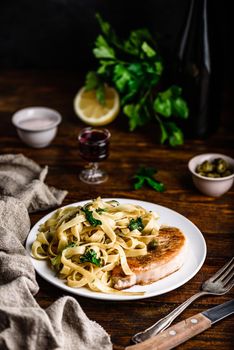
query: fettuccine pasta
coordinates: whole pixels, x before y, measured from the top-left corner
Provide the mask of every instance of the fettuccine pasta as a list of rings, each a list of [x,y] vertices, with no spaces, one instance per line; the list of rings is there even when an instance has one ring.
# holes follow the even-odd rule
[[[103,201],[100,197],[82,206],[74,206],[58,209],[45,223],[40,226],[37,237],[32,246],[32,254],[34,258],[41,260],[48,260],[50,264],[57,273],[59,277],[65,280],[68,286],[78,288],[86,286],[92,290],[105,293],[134,294],[143,294],[118,291],[112,287],[111,272],[115,266],[120,265],[125,275],[131,275],[132,272],[128,265],[127,257],[135,257],[147,254],[148,245],[157,239],[159,227],[157,221],[159,216],[153,212],[149,212],[140,206],[131,204],[120,204],[116,201]]]

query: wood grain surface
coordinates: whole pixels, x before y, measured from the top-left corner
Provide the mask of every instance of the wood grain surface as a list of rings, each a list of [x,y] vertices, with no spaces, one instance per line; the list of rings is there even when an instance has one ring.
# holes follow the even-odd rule
[[[117,120],[108,126],[111,133],[111,150],[109,158],[101,164],[109,174],[109,179],[105,184],[92,186],[81,183],[77,175],[85,164],[78,154],[77,134],[84,126],[75,115],[73,108],[73,100],[74,96],[83,83],[83,77],[76,72],[48,71],[0,71],[0,141],[1,153],[22,153],[40,164],[49,166],[49,172],[46,180],[47,184],[70,191],[64,201],[64,205],[98,196],[107,197],[122,197],[149,201],[175,210],[186,217],[199,227],[206,240],[208,252],[204,265],[194,278],[179,288],[163,295],[137,301],[104,301],[75,296],[89,318],[101,324],[111,336],[115,350],[122,349],[131,344],[131,336],[149,326],[199,290],[201,283],[211,275],[233,255],[234,213],[233,203],[234,195],[233,188],[221,198],[213,198],[202,195],[194,187],[187,167],[188,159],[197,154],[207,152],[218,152],[234,157],[232,114],[231,108],[232,100],[227,90],[223,96],[222,117],[219,130],[206,140],[186,140],[184,145],[174,149],[159,144],[157,137],[157,126],[152,124],[133,133],[128,132],[127,118],[120,115]],[[12,114],[17,110],[29,106],[45,106],[57,109],[63,117],[57,136],[49,147],[42,149],[32,149],[22,143],[11,123]],[[181,345],[179,349],[201,349],[233,349],[233,318],[229,317]],[[165,183],[167,190],[163,193],[158,193],[147,187],[134,191],[132,184],[132,176],[140,164],[158,168],[157,178]],[[229,300],[233,295],[233,291],[221,297],[210,296],[202,298],[193,303],[177,320],[177,322],[203,311],[210,307]],[[38,276],[37,280],[41,289],[35,298],[43,309],[47,307],[65,292],[49,284]],[[32,225],[48,212],[31,214]]]

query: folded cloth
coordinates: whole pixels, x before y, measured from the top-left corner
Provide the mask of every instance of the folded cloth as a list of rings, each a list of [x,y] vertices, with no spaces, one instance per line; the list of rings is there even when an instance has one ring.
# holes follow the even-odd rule
[[[29,183],[35,181],[36,169],[40,182],[43,178],[43,170],[34,163],[21,156],[24,166],[17,162],[21,158],[9,156],[5,159],[17,159],[16,163],[21,175],[14,174],[13,168],[4,166],[6,176],[10,177],[9,183],[5,180],[6,189],[0,199],[0,350],[6,350],[42,350],[74,350],[112,350],[111,338],[100,325],[93,321],[89,320],[76,300],[68,296],[60,298],[45,310],[40,307],[33,296],[38,292],[39,288],[36,281],[34,269],[23,245],[30,228],[30,220],[26,206],[30,208],[30,202],[24,200],[23,194],[30,199],[29,188],[34,194],[30,197],[34,200],[33,208],[43,209],[43,204],[46,208],[49,204],[48,198],[43,195],[38,197],[38,203],[35,194],[38,190],[33,184],[30,188]],[[58,199],[58,189],[54,198]],[[2,162],[2,168],[7,162]],[[15,184],[13,188],[8,183]],[[13,198],[14,193],[18,198]],[[44,185],[40,188],[44,191]]]
[[[51,186],[47,186],[44,181],[48,171],[48,167],[47,166],[42,169],[37,163],[21,154],[7,154],[5,155],[0,155],[0,194],[8,196],[12,196],[21,200],[27,208],[29,212],[33,212],[50,208],[61,204],[67,193],[67,191],[59,190]]]

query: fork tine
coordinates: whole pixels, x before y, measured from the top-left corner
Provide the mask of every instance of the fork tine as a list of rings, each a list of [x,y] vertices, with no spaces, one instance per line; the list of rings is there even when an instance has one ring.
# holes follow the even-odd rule
[[[233,275],[231,279],[228,283],[229,284],[225,283],[226,284],[224,288],[225,288],[225,293],[229,291],[234,285],[234,282]]]
[[[220,269],[212,276],[211,276],[210,280],[213,282],[219,278],[220,276],[221,275],[222,275],[234,260],[234,256],[231,260]]]
[[[221,282],[225,285],[224,286],[231,280],[232,280],[232,279],[234,276],[234,270],[228,275],[227,279],[226,277],[224,281]]]
[[[220,281],[225,282],[226,280],[226,278],[228,278],[232,271],[234,267],[234,261],[226,270],[219,278]]]

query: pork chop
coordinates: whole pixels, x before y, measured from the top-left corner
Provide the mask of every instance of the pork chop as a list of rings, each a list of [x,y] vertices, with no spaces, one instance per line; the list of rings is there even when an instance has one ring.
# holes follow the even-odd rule
[[[137,284],[143,285],[152,283],[163,278],[179,269],[183,264],[186,258],[186,240],[184,235],[178,228],[172,227],[164,227],[159,229],[159,234],[157,237],[157,245],[155,249],[142,256],[127,258],[128,264],[133,273],[132,275],[125,275],[120,265],[115,267],[112,272],[112,280],[114,288],[120,290],[130,287]]]

